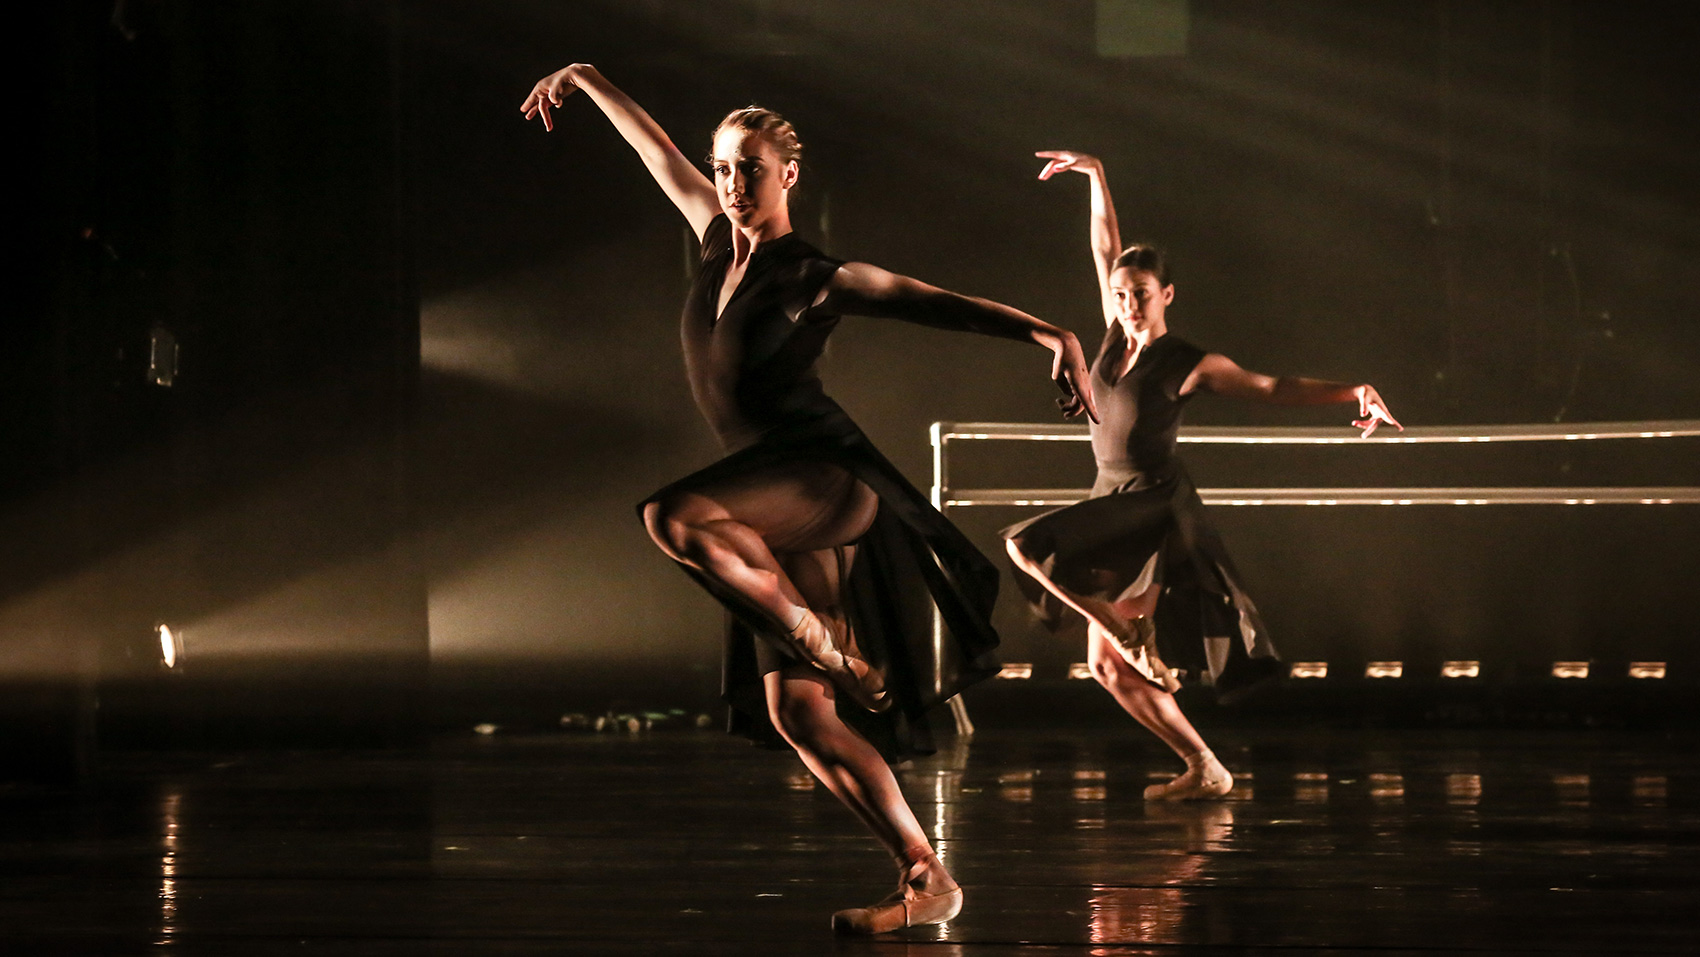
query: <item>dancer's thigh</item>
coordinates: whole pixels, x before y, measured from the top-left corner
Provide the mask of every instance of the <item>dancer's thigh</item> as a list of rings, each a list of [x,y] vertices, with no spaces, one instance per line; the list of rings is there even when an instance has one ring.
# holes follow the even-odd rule
[[[879,501],[871,489],[840,466],[820,461],[801,461],[763,468],[732,479],[680,492],[661,504],[668,520],[692,525],[731,520],[753,529],[774,552],[813,551],[847,544],[861,537],[872,523]]]

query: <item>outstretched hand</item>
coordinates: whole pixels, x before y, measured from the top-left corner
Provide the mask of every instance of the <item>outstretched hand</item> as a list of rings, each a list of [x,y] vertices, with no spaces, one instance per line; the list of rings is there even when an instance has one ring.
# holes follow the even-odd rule
[[[1052,378],[1064,395],[1055,401],[1066,418],[1073,418],[1084,412],[1093,423],[1099,422],[1091,392],[1089,371],[1078,338],[1066,333],[1055,348],[1052,373]]]
[[[1371,385],[1358,385],[1354,390],[1360,408],[1359,419],[1353,422],[1354,427],[1363,429],[1362,438],[1369,438],[1384,421],[1403,432],[1403,427],[1392,415],[1385,402]]]
[[[553,129],[551,110],[560,106],[564,98],[572,94],[577,88],[575,76],[580,64],[573,64],[538,81],[520,107],[526,121],[540,116],[547,132]]]
[[[1085,173],[1096,171],[1102,168],[1100,161],[1092,155],[1064,150],[1036,151],[1035,156],[1047,159],[1047,163],[1038,176],[1039,181],[1046,181],[1059,172],[1070,170]]]

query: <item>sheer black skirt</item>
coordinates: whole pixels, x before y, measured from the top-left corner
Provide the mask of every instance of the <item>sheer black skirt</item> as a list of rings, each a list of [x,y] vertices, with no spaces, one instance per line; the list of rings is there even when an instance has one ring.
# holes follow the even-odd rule
[[[638,505],[639,515],[650,502],[705,486],[720,484],[752,472],[799,461],[823,461],[842,467],[876,493],[880,503],[871,528],[857,542],[846,596],[842,598],[863,656],[882,670],[896,706],[880,715],[868,712],[841,695],[838,699],[839,716],[871,741],[888,759],[935,751],[927,713],[973,683],[995,674],[1000,666],[993,654],[999,639],[989,620],[998,590],[998,570],[878,451],[846,414],[836,408],[769,430],[757,442],[665,487]],[[768,718],[762,675],[790,664],[789,655],[757,633],[784,633],[781,625],[737,595],[685,564],[680,566],[728,610],[721,694],[730,706],[728,729],[770,748],[786,746]],[[931,612],[936,606],[945,626],[935,643]]]
[[[1090,498],[1008,527],[1001,533],[1054,582],[1071,593],[1113,602],[1138,582],[1155,555],[1154,584],[1161,589],[1154,618],[1157,654],[1168,668],[1213,685],[1220,700],[1231,701],[1281,673],[1281,665],[1260,616],[1214,527],[1191,479],[1177,462],[1167,475],[1157,478],[1130,471],[1101,469]],[[1018,568],[1015,577],[1036,613],[1054,632],[1084,625],[1081,617]],[[1163,682],[1149,672],[1146,677],[1161,686]]]

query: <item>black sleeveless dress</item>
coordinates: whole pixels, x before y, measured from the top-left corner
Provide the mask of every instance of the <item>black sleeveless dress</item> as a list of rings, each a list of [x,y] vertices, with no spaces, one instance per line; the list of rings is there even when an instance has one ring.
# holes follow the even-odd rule
[[[989,621],[998,586],[998,570],[885,459],[822,387],[814,365],[839,317],[816,314],[809,307],[843,261],[827,257],[793,233],[758,245],[722,315],[715,319],[721,283],[733,254],[731,224],[722,214],[705,229],[698,272],[683,311],[681,331],[687,375],[697,404],[728,454],[719,461],[660,490],[639,505],[639,514],[652,501],[783,464],[814,460],[838,465],[875,491],[880,503],[871,529],[858,541],[844,602],[861,652],[883,670],[896,706],[876,715],[839,696],[839,715],[890,758],[934,751],[925,712],[999,669],[993,652],[999,640]],[[767,746],[786,747],[767,716],[762,674],[783,668],[789,658],[756,633],[785,631],[771,617],[687,565],[679,565],[728,609],[722,692],[730,707],[729,728]],[[930,619],[935,606],[945,624],[936,642]]]
[[[1133,662],[1152,683],[1173,691],[1184,677],[1195,677],[1213,685],[1220,699],[1228,702],[1282,670],[1261,618],[1209,519],[1195,486],[1174,451],[1182,410],[1190,398],[1179,391],[1206,351],[1171,334],[1149,343],[1129,371],[1118,379],[1110,378],[1125,360],[1129,345],[1118,324],[1110,327],[1091,370],[1092,386],[1100,421],[1090,427],[1098,473],[1090,498],[1007,528],[1002,534],[1068,592],[1109,601],[1140,594],[1151,583],[1162,588],[1155,613],[1156,646],[1139,650],[1144,659]],[[1080,618],[1018,568],[1016,578],[1041,618],[1056,631]]]

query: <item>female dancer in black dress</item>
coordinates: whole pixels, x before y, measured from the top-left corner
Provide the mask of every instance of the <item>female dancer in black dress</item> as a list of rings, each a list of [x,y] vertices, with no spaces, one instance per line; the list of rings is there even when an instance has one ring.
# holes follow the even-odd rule
[[[962,892],[936,856],[874,741],[896,753],[926,749],[923,712],[995,670],[989,612],[996,593],[997,571],[885,460],[822,388],[813,365],[841,314],[884,316],[1027,341],[1049,348],[1065,413],[1092,411],[1084,357],[1075,336],[1007,306],[958,295],[871,266],[828,258],[792,233],[787,198],[798,177],[799,144],[789,123],[770,111],[752,107],[729,114],[714,132],[710,179],[689,162],[648,114],[588,65],[574,64],[538,82],[520,109],[552,129],[551,111],[575,90],[583,90],[634,149],[701,239],[701,268],[682,315],[686,370],[697,403],[729,455],[651,496],[639,509],[653,540],[732,612],[724,681],[736,728],[759,738],[777,732],[818,778],[863,821],[899,863],[899,890],[871,907],[838,911],[832,924],[842,932],[869,933],[948,920],[961,908]],[[930,598],[947,624],[948,638],[936,649],[929,630],[907,627]]]
[[[1195,488],[1174,452],[1181,410],[1199,390],[1286,406],[1357,402],[1365,437],[1383,422],[1398,426],[1374,387],[1288,376],[1274,377],[1247,371],[1222,354],[1206,352],[1168,332],[1165,313],[1175,294],[1162,253],[1146,244],[1123,248],[1102,164],[1093,156],[1065,151],[1043,151],[1042,181],[1065,169],[1084,173],[1092,183],[1091,241],[1107,329],[1090,375],[1098,414],[1090,436],[1099,472],[1089,499],[1005,529],[1006,547],[1029,597],[1047,620],[1057,625],[1065,607],[1084,616],[1088,625],[1088,662],[1094,676],[1128,712],[1185,760],[1188,769],[1172,781],[1146,788],[1146,800],[1180,800],[1222,796],[1232,788],[1232,779],[1172,698],[1183,674],[1206,675],[1225,701],[1279,670],[1265,627],[1208,518]]]

